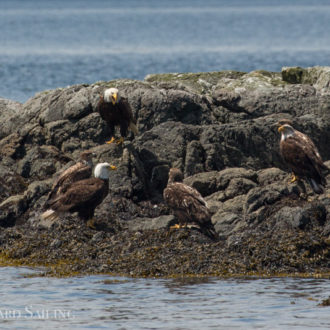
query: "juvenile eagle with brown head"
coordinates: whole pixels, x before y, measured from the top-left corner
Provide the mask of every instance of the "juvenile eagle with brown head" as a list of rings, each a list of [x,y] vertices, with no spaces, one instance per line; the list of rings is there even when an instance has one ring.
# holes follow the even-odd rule
[[[324,163],[313,141],[305,134],[296,130],[290,124],[284,124],[279,127],[278,130],[281,134],[280,149],[281,156],[291,169],[293,173],[293,179],[290,181],[293,182],[299,179],[304,179],[308,182],[315,193],[322,194],[326,185],[326,180],[324,172],[329,170]]]
[[[169,172],[169,177],[167,186],[163,192],[163,196],[166,203],[173,212],[179,223],[179,228],[187,226],[188,223],[197,225],[203,233],[213,239],[218,237],[211,220],[211,215],[206,202],[197,190],[183,183],[183,174],[178,168],[171,168]]]
[[[126,98],[121,97],[117,88],[109,88],[104,91],[103,95],[101,95],[98,103],[96,109],[99,112],[102,119],[105,120],[110,130],[111,141],[106,142],[110,144],[115,141],[119,144],[123,142],[128,133],[128,130],[131,130],[135,135],[139,133],[136,125],[136,121],[133,116],[132,110]],[[120,125],[120,130],[121,138],[116,141],[115,136],[115,127]]]
[[[88,150],[81,153],[79,161],[75,164],[62,172],[59,176],[54,182],[52,187],[47,197],[47,199],[44,205],[45,209],[49,207],[48,203],[58,195],[65,192],[68,186],[74,182],[85,179],[90,178],[92,174],[92,168],[93,164],[92,159],[94,153]]]
[[[116,167],[107,163],[98,163],[94,170],[94,178],[90,178],[74,182],[67,187],[65,192],[61,192],[53,199],[48,202],[49,209],[42,214],[42,219],[56,219],[61,214],[67,212],[71,213],[78,212],[79,218],[85,221],[92,219],[95,209],[103,200],[107,196],[109,189],[109,170],[116,170]]]

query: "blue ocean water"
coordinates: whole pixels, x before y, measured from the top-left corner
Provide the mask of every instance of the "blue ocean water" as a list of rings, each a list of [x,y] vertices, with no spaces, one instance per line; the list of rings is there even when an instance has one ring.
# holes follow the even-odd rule
[[[0,97],[12,99],[23,102],[39,91],[81,83],[93,83],[97,81],[121,78],[142,79],[149,73],[219,71],[227,69],[245,71],[260,69],[280,71],[282,66],[299,66],[330,65],[330,2],[326,0],[174,0],[127,0],[123,1],[105,0],[55,0],[51,1],[33,0],[0,0]]]
[[[329,307],[317,306],[321,301],[330,295],[330,281],[323,279],[299,279],[287,278],[257,279],[247,278],[222,280],[215,278],[138,279],[103,276],[91,276],[68,278],[43,278],[24,276],[33,274],[32,269],[0,268],[1,293],[0,310],[0,328],[31,329],[134,329],[258,329],[330,329],[330,316]]]

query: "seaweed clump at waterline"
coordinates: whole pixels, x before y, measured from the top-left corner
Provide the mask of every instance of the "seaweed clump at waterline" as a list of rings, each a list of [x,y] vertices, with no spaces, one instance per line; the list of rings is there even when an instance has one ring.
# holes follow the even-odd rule
[[[317,146],[327,166],[330,167],[330,67],[314,67],[310,68],[284,68],[281,73],[258,71],[247,73],[230,71],[203,73],[148,75],[144,81],[120,80],[68,87],[39,93],[23,104],[0,98],[0,215],[0,265],[45,266],[42,274],[60,276],[105,273],[134,276],[202,276],[206,275],[227,276],[253,275],[264,276],[330,276],[330,189],[328,183],[323,194],[317,195],[302,180],[289,184],[291,173],[279,155],[279,136],[275,123],[284,118],[290,120],[295,128],[309,135]],[[116,165],[117,170],[111,173],[108,195],[95,211],[93,227],[89,227],[74,214],[64,214],[56,221],[43,221],[40,217],[45,200],[54,180],[62,171],[75,163],[83,150],[92,150],[94,154],[93,163],[106,162]],[[170,229],[176,220],[164,202],[162,196],[171,166],[180,168],[184,174],[184,182],[198,190],[208,203],[219,239],[214,241],[195,228]],[[117,87],[127,99],[137,120],[139,135],[121,145],[104,143],[109,137],[109,129],[95,110],[100,93],[108,87]]]

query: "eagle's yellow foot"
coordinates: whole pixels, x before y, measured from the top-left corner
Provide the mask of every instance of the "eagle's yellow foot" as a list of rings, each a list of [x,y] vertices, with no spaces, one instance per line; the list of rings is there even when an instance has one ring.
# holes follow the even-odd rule
[[[170,229],[177,229],[186,228],[187,226],[187,224],[182,224],[184,225],[178,224],[176,224],[172,226],[171,225]]]
[[[122,144],[123,144],[124,140],[123,136],[122,138],[121,136],[116,142],[117,145]]]
[[[112,136],[111,140],[110,140],[105,143],[110,144],[114,142],[115,142],[115,138],[113,137]]]
[[[294,174],[292,174],[292,180],[291,178],[290,183],[294,183],[295,181],[299,181],[299,177]]]
[[[92,219],[89,219],[86,224],[87,226],[88,227],[92,229],[96,229],[95,225],[95,221],[92,217]]]

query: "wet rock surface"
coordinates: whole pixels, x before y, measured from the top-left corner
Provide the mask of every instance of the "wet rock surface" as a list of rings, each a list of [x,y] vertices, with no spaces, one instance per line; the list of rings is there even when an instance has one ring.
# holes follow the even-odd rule
[[[310,136],[318,147],[326,165],[330,168],[330,69],[326,67],[309,68],[284,68],[282,73],[259,71],[244,73],[230,71],[209,73],[149,75],[144,81],[121,80],[74,86],[39,93],[23,104],[8,100],[0,99],[0,112],[2,116],[0,127],[0,264],[47,265],[45,273],[51,275],[66,275],[86,273],[107,273],[137,276],[217,275],[222,276],[254,274],[262,275],[297,274],[330,276],[330,175],[324,195],[314,195],[309,186],[298,183],[289,184],[290,172],[279,155],[279,138],[275,123],[282,118],[292,119],[294,127]],[[80,152],[90,148],[95,152],[94,164],[106,161],[117,166],[118,170],[111,173],[109,195],[96,210],[93,229],[80,221],[75,214],[63,216],[56,222],[41,221],[42,207],[53,181],[58,174],[78,160]],[[176,221],[162,199],[162,192],[167,183],[169,167],[178,167],[183,171],[186,183],[196,188],[206,199],[213,215],[212,220],[220,238],[214,242],[194,228],[170,229]],[[128,100],[136,117],[140,134],[133,139],[129,138],[122,146],[105,144],[109,137],[109,130],[95,110],[99,95],[104,89],[115,85]]]

